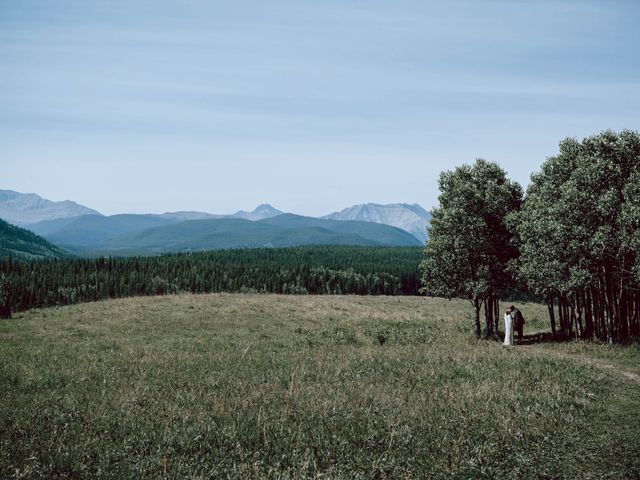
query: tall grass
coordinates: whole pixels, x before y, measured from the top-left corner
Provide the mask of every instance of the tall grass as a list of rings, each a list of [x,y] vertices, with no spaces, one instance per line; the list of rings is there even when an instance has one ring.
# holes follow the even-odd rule
[[[0,476],[7,478],[554,478],[639,478],[640,401],[638,384],[616,373],[618,368],[638,368],[638,349],[617,349],[591,344],[539,344],[504,348],[497,342],[475,340],[466,302],[407,297],[331,297],[217,294],[135,298],[27,312],[0,324]],[[523,305],[528,330],[539,328],[546,322],[542,307]],[[611,365],[606,369],[592,359]]]

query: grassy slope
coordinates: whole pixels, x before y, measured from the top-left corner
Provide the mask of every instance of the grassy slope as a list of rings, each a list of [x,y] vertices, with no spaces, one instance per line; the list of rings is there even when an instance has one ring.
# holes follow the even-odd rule
[[[137,298],[27,312],[0,325],[0,477],[48,478],[52,476],[131,478],[249,478],[299,478],[323,472],[334,478],[635,478],[640,476],[640,385],[618,370],[640,373],[639,349],[585,344],[538,344],[509,348],[472,338],[468,306],[465,302],[408,297],[345,297],[208,295]],[[543,328],[544,310],[538,306],[524,305],[528,329]]]

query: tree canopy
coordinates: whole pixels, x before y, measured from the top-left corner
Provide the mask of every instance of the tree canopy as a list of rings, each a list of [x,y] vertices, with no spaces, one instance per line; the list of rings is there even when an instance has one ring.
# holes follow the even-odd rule
[[[552,329],[562,336],[596,337],[611,341],[626,341],[631,335],[638,336],[638,308],[640,228],[640,137],[637,132],[625,131],[618,133],[606,131],[580,141],[569,138],[561,142],[559,154],[546,160],[539,173],[533,175],[522,210],[514,218],[520,251],[519,274],[530,288],[547,300]],[[554,309],[557,304],[559,325],[557,329]]]
[[[476,334],[481,335],[480,314],[481,305],[485,305],[486,334],[491,335],[496,331],[498,316],[498,299],[514,282],[509,268],[510,262],[518,256],[513,240],[513,235],[507,227],[507,216],[521,207],[523,193],[520,185],[508,179],[505,171],[495,163],[479,159],[472,165],[464,165],[442,173],[439,180],[439,206],[432,210],[432,218],[424,258],[421,264],[422,292],[435,296],[468,298],[475,307]]]

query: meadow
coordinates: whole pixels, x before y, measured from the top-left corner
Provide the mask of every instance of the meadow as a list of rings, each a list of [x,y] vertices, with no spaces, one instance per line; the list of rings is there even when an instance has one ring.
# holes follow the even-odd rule
[[[505,348],[497,341],[477,340],[473,334],[472,307],[468,302],[424,297],[302,296],[244,294],[186,294],[155,297],[136,297],[21,312],[0,323],[0,478],[334,478],[469,478],[506,479],[551,478],[640,478],[640,348],[587,342],[546,343],[544,333],[548,327],[546,306],[522,303],[528,337],[526,345]]]

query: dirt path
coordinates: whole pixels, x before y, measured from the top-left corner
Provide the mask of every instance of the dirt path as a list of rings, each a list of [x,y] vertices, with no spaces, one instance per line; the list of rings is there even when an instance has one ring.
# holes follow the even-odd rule
[[[543,354],[562,360],[569,360],[581,363],[585,365],[607,370],[611,370],[627,379],[640,385],[640,375],[635,373],[624,370],[613,364],[580,355],[564,353],[538,347],[534,345],[527,346],[527,351],[534,351],[538,354]]]
[[[597,361],[591,361],[587,360],[586,363],[590,364],[599,368],[606,369],[611,369],[627,378],[628,379],[640,384],[640,375],[630,372],[622,370],[614,365],[602,363]]]

